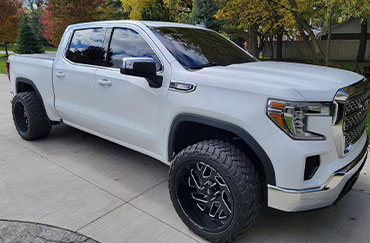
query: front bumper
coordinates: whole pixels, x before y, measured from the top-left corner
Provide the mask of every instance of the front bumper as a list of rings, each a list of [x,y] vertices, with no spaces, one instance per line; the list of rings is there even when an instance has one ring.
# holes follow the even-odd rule
[[[268,185],[268,206],[272,208],[287,212],[294,212],[303,211],[325,207],[333,204],[347,192],[356,181],[363,166],[366,160],[368,152],[367,149],[368,143],[367,141],[358,156],[350,163],[343,168],[334,172],[328,181],[321,186],[312,188],[295,190],[293,189],[288,189],[270,185]]]

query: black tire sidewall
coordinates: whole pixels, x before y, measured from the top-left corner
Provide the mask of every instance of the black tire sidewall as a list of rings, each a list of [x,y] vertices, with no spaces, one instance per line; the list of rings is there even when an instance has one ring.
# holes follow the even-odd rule
[[[196,150],[192,153],[185,156],[176,157],[171,166],[169,178],[169,186],[170,196],[176,211],[184,223],[195,233],[208,240],[216,242],[223,242],[229,240],[234,237],[234,233],[237,232],[243,219],[242,214],[243,216],[242,208],[238,206],[243,204],[243,200],[248,200],[248,198],[243,198],[238,190],[239,186],[236,180],[241,178],[236,178],[225,169],[225,165],[220,161],[211,157],[210,155]],[[211,232],[207,231],[192,221],[183,210],[177,197],[176,180],[179,172],[186,167],[188,163],[193,163],[193,161],[205,162],[213,167],[224,179],[229,188],[232,198],[233,203],[232,212],[232,220],[227,228],[220,232]]]
[[[18,132],[21,136],[21,137],[26,139],[29,137],[30,129],[30,125],[32,121],[29,119],[31,119],[29,116],[29,111],[28,107],[25,102],[23,98],[22,97],[17,95],[17,96],[14,97],[12,104],[12,111],[14,123],[16,128]],[[29,122],[29,126],[27,130],[27,132],[23,132],[18,126],[17,122],[16,121],[15,106],[19,101],[22,105],[23,105],[24,109],[28,116]]]
[[[47,116],[44,108],[36,92],[24,92],[18,94],[13,98],[12,103],[12,110],[13,120],[17,131],[23,139],[28,140],[32,140],[40,138],[45,136],[49,133],[51,129],[51,125]],[[28,128],[26,132],[23,132],[21,129],[20,130],[16,121],[15,106],[19,101],[23,105],[24,109],[27,114],[29,123],[28,124]],[[36,112],[31,110],[30,107],[29,101],[25,98],[27,95],[32,96],[28,98],[35,104],[33,104],[37,110],[37,114]]]

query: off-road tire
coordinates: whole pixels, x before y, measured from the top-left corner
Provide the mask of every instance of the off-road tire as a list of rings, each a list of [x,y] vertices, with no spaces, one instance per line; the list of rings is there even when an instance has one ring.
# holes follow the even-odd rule
[[[197,143],[186,148],[176,155],[171,165],[169,175],[169,190],[172,202],[176,211],[184,223],[195,233],[205,239],[214,242],[230,242],[244,232],[248,228],[255,223],[261,209],[263,194],[261,179],[255,166],[247,155],[235,146],[227,142],[219,140],[208,140]],[[233,215],[231,222],[228,227],[221,232],[209,232],[197,224],[191,219],[187,215],[184,211],[178,199],[176,191],[176,177],[179,171],[188,163],[195,160],[198,161],[203,161],[215,168],[220,175],[224,178],[231,192],[234,206]]]
[[[47,116],[41,100],[36,92],[21,92],[14,97],[12,101],[12,108],[13,120],[16,128],[21,137],[26,140],[35,140],[47,136],[50,132],[52,127],[50,121]],[[23,119],[21,114],[22,106],[25,113]],[[26,122],[26,128],[24,122]]]

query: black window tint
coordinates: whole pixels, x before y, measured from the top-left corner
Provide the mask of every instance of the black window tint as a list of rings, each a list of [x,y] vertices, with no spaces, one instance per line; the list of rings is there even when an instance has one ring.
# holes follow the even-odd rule
[[[157,70],[161,70],[161,65],[158,58],[152,49],[146,41],[140,35],[140,34],[133,30],[124,28],[115,28],[113,32],[108,54],[107,59],[107,66],[115,68],[120,68],[122,65],[122,59],[126,57],[149,57],[153,58],[156,62]]]
[[[104,50],[103,45],[104,37],[104,33],[102,28],[92,29],[75,30],[69,48],[66,54],[66,57],[73,62],[85,64],[100,65],[104,58]]]
[[[256,60],[231,42],[215,32],[202,29],[192,28],[168,27],[151,28],[153,32],[172,54],[180,64],[189,69],[210,65],[227,65],[251,62]]]

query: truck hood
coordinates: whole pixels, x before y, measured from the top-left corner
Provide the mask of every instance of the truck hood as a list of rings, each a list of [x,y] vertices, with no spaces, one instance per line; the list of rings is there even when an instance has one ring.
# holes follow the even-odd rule
[[[197,75],[195,79],[206,85],[213,85],[220,85],[226,88],[235,88],[241,90],[269,95],[270,97],[290,99],[297,97],[297,92],[304,100],[311,101],[332,101],[335,95],[339,89],[350,85],[363,79],[364,77],[355,73],[343,70],[312,65],[281,62],[254,62],[252,63],[237,64],[226,66],[218,66],[206,68],[193,72]]]

